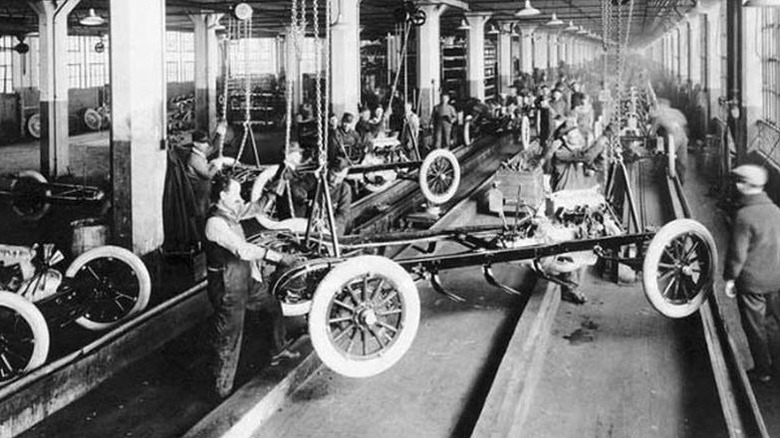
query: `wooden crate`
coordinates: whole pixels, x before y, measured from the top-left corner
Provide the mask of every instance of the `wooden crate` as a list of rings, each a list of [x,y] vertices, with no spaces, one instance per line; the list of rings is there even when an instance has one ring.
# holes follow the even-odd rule
[[[494,181],[498,183],[498,188],[504,196],[504,211],[514,211],[518,201],[535,207],[540,206],[544,199],[544,193],[543,174],[540,168],[535,169],[527,171],[520,171],[508,169],[499,169],[494,176]]]

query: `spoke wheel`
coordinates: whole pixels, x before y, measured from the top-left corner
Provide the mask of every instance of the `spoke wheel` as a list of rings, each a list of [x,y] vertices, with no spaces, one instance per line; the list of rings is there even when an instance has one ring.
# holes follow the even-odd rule
[[[420,188],[426,200],[433,204],[442,204],[448,202],[456,194],[461,178],[461,170],[457,159],[453,153],[448,150],[442,149],[437,149],[430,152],[421,165],[418,176]]]
[[[106,330],[132,317],[145,309],[149,301],[151,289],[150,276],[142,261],[133,253],[123,248],[112,246],[103,246],[89,251],[78,257],[69,267],[66,274],[74,288],[81,294],[87,294],[85,300],[91,303],[83,315],[75,321],[83,327],[92,330]]]
[[[14,195],[12,206],[13,211],[19,216],[26,220],[33,221],[39,220],[46,215],[51,206],[47,200],[51,195],[51,191],[47,187],[48,182],[45,177],[38,172],[33,170],[27,170],[19,173],[11,184],[10,188]]]
[[[523,147],[523,150],[529,150],[531,142],[530,135],[530,122],[527,116],[523,116],[521,120],[521,143]]]
[[[666,224],[654,237],[650,243],[643,264],[643,284],[646,297],[654,308],[666,316],[674,318],[685,317],[697,311],[711,292],[717,265],[717,253],[713,237],[701,223],[688,219],[679,219]]]
[[[34,304],[20,296],[10,292],[0,291],[0,382],[4,382],[40,366],[45,362],[48,353],[50,340],[49,333],[44,317]]]
[[[369,377],[380,373],[390,368],[409,350],[419,325],[420,305],[417,289],[412,278],[400,265],[384,257],[367,255],[350,259],[339,265],[326,275],[315,292],[309,317],[309,331],[313,345],[323,363],[337,373],[350,377]]]
[[[29,134],[35,139],[39,139],[41,135],[41,123],[40,114],[36,113],[29,117],[27,123],[27,129]]]

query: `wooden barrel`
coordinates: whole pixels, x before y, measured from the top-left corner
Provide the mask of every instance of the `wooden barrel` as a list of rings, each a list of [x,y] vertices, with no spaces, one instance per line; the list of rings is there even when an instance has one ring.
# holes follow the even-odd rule
[[[106,245],[108,229],[106,225],[102,223],[97,219],[93,218],[74,220],[70,223],[72,228],[72,242],[71,251],[74,258],[85,252],[94,248]]]

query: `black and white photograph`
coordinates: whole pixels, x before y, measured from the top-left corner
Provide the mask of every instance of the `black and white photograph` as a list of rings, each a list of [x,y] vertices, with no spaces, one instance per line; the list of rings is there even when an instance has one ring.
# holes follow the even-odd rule
[[[0,438],[643,438],[780,438],[780,0],[0,0]]]

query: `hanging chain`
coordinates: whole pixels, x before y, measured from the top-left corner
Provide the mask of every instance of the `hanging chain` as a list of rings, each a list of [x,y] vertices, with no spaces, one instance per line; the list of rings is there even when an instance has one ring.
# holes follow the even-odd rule
[[[318,0],[312,0],[313,29],[314,33],[315,49],[315,59],[316,81],[315,88],[316,102],[317,124],[319,160],[320,167],[324,167],[327,153],[324,141],[324,137],[322,103],[322,86],[321,82],[322,76],[322,45],[320,37],[320,29],[318,12],[319,6]]]
[[[325,0],[326,5],[325,12],[325,34],[326,42],[325,46],[327,51],[325,55],[326,73],[326,90],[324,98],[325,102],[324,105],[326,114],[324,119],[322,114],[318,114],[318,119],[321,121],[329,119],[329,114],[332,76],[331,47],[332,42],[331,35],[331,0]],[[326,150],[329,139],[329,129],[324,129],[324,137],[322,149]]]
[[[298,6],[298,0],[292,0],[291,13],[291,19],[290,30],[286,36],[285,47],[286,58],[285,75],[286,116],[285,131],[285,146],[284,155],[285,159],[288,157],[290,150],[293,110],[292,106],[293,94],[293,84],[291,72],[292,60],[290,59],[292,50],[290,46],[296,44],[293,40],[297,31],[296,17]]]

